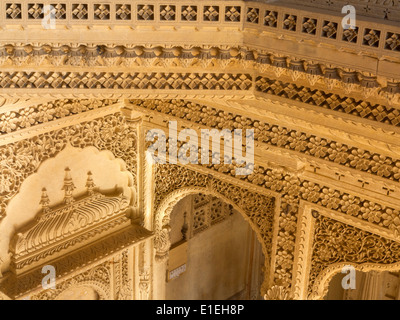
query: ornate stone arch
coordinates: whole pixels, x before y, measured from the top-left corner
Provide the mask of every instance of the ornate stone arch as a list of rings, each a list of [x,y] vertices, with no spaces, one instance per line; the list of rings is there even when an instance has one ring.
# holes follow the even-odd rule
[[[155,218],[154,222],[155,238],[156,260],[161,261],[167,258],[170,246],[169,228],[170,216],[173,208],[178,201],[189,195],[201,193],[214,196],[219,198],[237,210],[250,225],[256,234],[261,244],[265,258],[266,277],[263,284],[263,292],[268,285],[267,281],[269,273],[272,241],[272,229],[275,204],[275,198],[261,194],[243,187],[238,186],[221,180],[209,175],[202,174],[182,167],[172,165],[162,166],[156,167]],[[179,182],[163,179],[156,173],[160,173],[165,170],[169,170],[171,177],[179,177],[180,174],[184,176]]]
[[[323,299],[327,292],[330,281],[336,273],[341,271],[344,266],[349,265],[360,271],[398,271],[400,268],[400,243],[346,224],[321,215],[317,217],[315,222],[316,226],[313,238],[313,250],[310,258],[311,260],[308,284],[308,299]]]
[[[112,298],[110,294],[110,290],[107,291],[107,288],[104,288],[104,286],[102,283],[94,281],[84,281],[76,285],[72,285],[64,290],[57,295],[54,300],[59,300],[59,298],[65,291],[76,288],[83,287],[88,287],[94,290],[98,295],[99,300],[111,300]]]
[[[81,287],[89,287],[93,289],[98,295],[100,300],[112,300],[112,290],[110,290],[110,282],[109,280],[111,276],[111,266],[109,262],[105,262],[81,274],[75,276],[62,282],[61,284],[57,286],[57,289],[49,290],[44,291],[36,295],[32,296],[32,300],[56,300],[61,294],[70,289]]]
[[[171,212],[176,204],[182,199],[187,196],[201,193],[207,195],[211,195],[217,197],[226,203],[230,205],[241,214],[243,218],[247,221],[255,232],[259,241],[262,245],[264,253],[268,253],[264,240],[255,224],[242,208],[236,204],[230,199],[223,195],[207,188],[191,187],[186,187],[176,190],[175,190],[165,197],[162,202],[156,213],[156,230],[160,230],[157,240],[159,247],[157,247],[157,254],[156,258],[161,259],[167,254],[170,246],[170,243],[167,234],[169,232],[168,227]]]
[[[369,272],[370,271],[377,271],[381,272],[386,271],[400,271],[400,262],[388,265],[367,263],[363,264],[356,264],[348,262],[341,263],[333,264],[326,268],[320,273],[316,279],[312,289],[310,298],[315,300],[318,299],[322,299],[327,294],[329,287],[330,282],[334,276],[338,273],[340,273],[343,268],[348,265],[352,265],[357,271]]]

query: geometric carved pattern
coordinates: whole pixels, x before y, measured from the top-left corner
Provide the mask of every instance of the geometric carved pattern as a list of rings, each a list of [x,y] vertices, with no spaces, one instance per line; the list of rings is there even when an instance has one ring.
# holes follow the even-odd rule
[[[307,88],[303,86],[297,86],[294,84],[284,83],[277,80],[272,80],[265,77],[258,77],[256,80],[256,90],[265,93],[290,99],[296,100],[316,106],[336,111],[379,122],[396,126],[400,126],[400,114],[399,109],[379,104],[372,104],[368,102],[360,100],[356,100],[352,98],[331,93],[326,93],[320,90],[316,89]]]
[[[315,81],[329,89],[336,86],[344,88],[348,95],[351,91],[356,91],[367,98],[372,95],[394,104],[400,91],[399,84],[390,79],[377,81],[376,77],[370,77],[358,72],[351,71],[351,82],[348,81],[349,71],[323,63],[313,64],[303,59],[297,60],[290,56],[283,56],[257,49],[252,49],[245,47],[230,47],[226,46],[214,47],[206,46],[201,49],[193,46],[184,46],[166,47],[154,46],[146,47],[129,45],[125,46],[113,46],[88,44],[55,46],[45,45],[27,45],[23,46],[11,44],[0,46],[0,65],[7,66],[13,65],[38,67],[42,65],[55,67],[66,66],[111,66],[171,68],[182,67],[189,68],[187,73],[170,73],[163,75],[156,73],[143,73],[132,72],[128,73],[100,72],[69,73],[57,72],[45,73],[39,70],[33,72],[3,73],[0,79],[0,87],[31,88],[96,88],[96,89],[113,87],[121,89],[132,88],[146,88],[146,79],[151,76],[167,82],[174,88],[179,87],[177,83],[183,82],[189,87],[193,89],[193,84],[187,84],[196,77],[196,82],[204,83],[212,74],[206,75],[193,73],[191,67],[204,67],[216,69],[241,68],[245,74],[251,68],[264,76],[255,78],[257,91],[264,91],[272,87],[270,94],[279,95],[280,90],[288,91],[287,96],[300,94],[301,100],[310,95],[314,97],[314,105],[320,105],[324,102],[335,105],[331,109],[344,102],[348,98],[327,94],[320,90],[304,88],[305,92],[301,93],[303,88],[280,83],[266,78],[265,71],[270,70],[276,77],[291,76],[294,81],[300,77],[307,79],[310,85],[314,85]],[[393,47],[395,52],[399,46],[400,41],[395,33],[391,33],[387,41],[387,47]],[[325,27],[327,37],[334,37],[334,31],[329,28],[333,25],[329,21]],[[306,30],[313,26],[311,22],[305,22]],[[296,61],[296,66],[293,70],[292,61]],[[223,76],[229,78],[233,76],[228,73]],[[212,75],[218,79],[224,75]],[[157,88],[165,88],[158,83]],[[331,95],[334,100],[329,103]],[[278,92],[274,93],[275,85]],[[361,104],[358,100],[355,104]]]
[[[266,31],[271,27],[279,28],[278,32],[288,34],[297,29],[297,36],[313,38],[322,37],[345,48],[363,49],[366,53],[384,52],[392,56],[400,49],[399,31],[380,30],[367,28],[364,21],[355,31],[338,29],[338,20],[327,15],[325,22],[311,13],[306,18],[300,9],[296,15],[279,7],[279,25],[277,21],[278,12],[265,10],[265,4],[253,3],[252,12],[247,12],[246,3],[228,3],[205,6],[201,3],[183,9],[180,3],[153,5],[141,4],[137,6],[135,1],[128,5],[118,4],[120,11],[114,10],[113,4],[75,4],[71,6],[60,3],[56,5],[64,19],[95,20],[113,20],[111,12],[115,12],[119,20],[161,20],[165,23],[182,20],[187,22],[207,19],[212,27],[217,23],[236,23],[242,20],[239,13],[248,13],[243,19],[249,24],[263,24]],[[249,70],[239,85],[231,83],[237,80],[229,76],[221,82],[222,73],[204,79],[202,74],[187,78],[184,72],[172,76],[159,73],[130,73],[80,72],[63,74],[40,72],[3,73],[4,77],[0,79],[0,88],[42,88],[47,90],[52,88],[121,89],[141,88],[156,89],[225,89],[256,90],[371,120],[400,127],[400,113],[396,109],[314,89],[270,80],[264,77],[253,79]],[[386,228],[398,234],[400,226],[399,211],[354,195],[297,177],[281,170],[256,167],[253,174],[242,179],[247,182],[282,193],[277,244],[277,265],[276,276],[285,284],[290,283],[292,257],[296,232],[299,200],[304,200],[357,218],[369,224]],[[256,135],[258,141],[335,163],[396,181],[400,179],[400,161],[351,146],[276,125],[256,122],[249,118],[219,113],[212,109],[210,117],[220,118],[232,127],[246,128],[248,122],[259,125]],[[52,157],[68,143],[74,144],[79,140],[78,146],[97,145],[97,137],[104,128],[100,125],[87,140],[79,125],[68,128],[69,132],[61,130],[0,148],[0,190],[1,204],[0,219],[4,213],[4,206],[19,189],[22,181],[37,169],[39,164],[48,157]],[[320,216],[316,219],[315,250],[315,268],[339,261],[348,261],[356,263],[374,262],[388,264],[398,261],[396,254],[399,250],[397,243]],[[246,189],[203,174],[188,173],[175,166],[166,176],[184,179],[171,186],[161,171],[156,181],[161,194],[156,194],[156,209],[173,191],[193,184],[222,195],[233,203],[245,207],[248,197],[257,209],[244,210],[254,221],[263,222],[253,213],[263,208],[270,198],[257,195],[249,196]],[[51,53],[52,59],[76,66],[113,65],[119,61],[127,62],[107,48],[87,48],[81,57],[78,48],[70,48],[68,53],[55,50]],[[141,66],[163,67],[164,63],[175,63],[179,66],[188,66],[197,59],[194,54],[185,59],[186,51],[181,48],[177,52],[178,59],[170,59],[172,50],[161,49],[162,59],[156,58],[148,49],[129,60]],[[1,114],[8,119],[0,123],[0,130],[2,134],[51,120],[52,106],[40,114],[35,110],[33,116],[18,112],[18,116]],[[13,19],[41,19],[43,4],[2,3],[4,14],[0,19],[7,19],[11,23],[22,23]],[[43,48],[34,48],[32,54],[16,47],[12,53],[0,50],[0,64],[11,62],[20,65],[28,62],[34,65],[44,57]],[[375,8],[390,7],[391,11],[361,12],[360,1],[354,0],[358,11],[365,15],[378,15],[381,19],[398,20],[398,11],[394,1],[378,1],[368,4]],[[277,71],[270,64],[271,55],[253,56],[247,52],[246,59],[240,54],[241,63]],[[234,55],[226,55],[226,50],[216,48],[217,56],[212,58],[205,52],[207,67],[215,63],[222,66],[235,60]],[[113,131],[103,149],[116,142],[125,143],[128,136]],[[117,147],[121,159],[134,158],[134,164],[127,167],[136,173],[136,154]],[[296,75],[297,70],[287,70],[298,62],[285,59],[272,61],[281,64],[286,73]],[[305,0],[310,5],[332,5],[336,8],[345,1]],[[233,175],[230,165],[209,165],[208,167],[228,175]],[[380,93],[399,93],[399,83],[392,83]],[[359,74],[354,73],[349,88],[362,85],[362,81],[358,81]],[[330,254],[339,247],[351,248],[335,256]],[[182,117],[195,120],[197,114],[190,111]],[[270,296],[286,296],[276,287]],[[124,58],[133,52],[126,48],[122,50]],[[328,80],[319,75],[310,79]],[[323,34],[319,35],[316,26],[322,27]],[[152,83],[147,76],[156,78],[156,84]],[[118,119],[116,128],[125,125]],[[168,223],[164,216],[162,228]],[[170,114],[179,115],[174,109]],[[296,3],[300,4],[298,0],[288,0]],[[113,263],[119,263],[118,258]]]
[[[193,217],[193,235],[205,230],[211,226],[222,221],[227,218],[230,212],[229,205],[225,203],[216,197],[210,195],[198,194],[193,196],[193,206],[194,210]]]
[[[56,72],[36,72],[34,73],[22,72],[15,73],[5,72],[0,73],[0,88],[4,89],[11,88],[28,88],[43,89],[47,88],[60,89],[164,89],[220,90],[248,90],[252,83],[250,75],[246,74],[182,73],[140,73],[136,72],[132,73],[92,72],[72,72],[68,71],[63,74]]]

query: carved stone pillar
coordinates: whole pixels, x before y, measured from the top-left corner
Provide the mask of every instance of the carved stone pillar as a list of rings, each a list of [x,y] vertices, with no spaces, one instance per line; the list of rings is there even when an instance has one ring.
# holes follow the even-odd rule
[[[166,259],[156,259],[154,260],[153,271],[154,276],[153,283],[153,299],[156,300],[165,300],[166,290],[166,276],[167,264],[168,260]]]
[[[152,283],[151,261],[152,243],[151,241],[146,241],[148,242],[142,243],[139,247],[139,277],[138,282],[139,280],[139,300],[147,300],[151,299]]]
[[[279,219],[278,220],[276,235],[276,241],[277,241],[275,254],[273,258],[273,285],[281,287],[286,292],[292,296],[294,278],[293,280],[295,241],[296,237],[298,213],[299,209],[299,200],[297,193],[296,184],[293,184],[292,192],[284,196],[281,203]]]

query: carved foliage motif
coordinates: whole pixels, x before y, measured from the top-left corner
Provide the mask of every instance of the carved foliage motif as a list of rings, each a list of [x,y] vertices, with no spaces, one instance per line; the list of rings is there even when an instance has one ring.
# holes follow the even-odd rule
[[[280,126],[271,124],[239,115],[217,110],[217,109],[181,100],[131,100],[132,103],[151,110],[181,118],[185,120],[189,120],[204,126],[218,128],[254,129],[254,137],[257,141],[284,149],[288,149],[302,154],[311,156],[345,166],[393,180],[400,181],[400,159],[395,159],[377,154],[351,146],[303,132]]]
[[[276,257],[274,279],[275,283],[288,289],[291,288],[291,284],[293,276],[293,272],[294,250],[295,246],[297,225],[298,205],[290,204],[283,199],[280,210],[279,221],[279,231],[276,239],[277,243]]]
[[[69,143],[74,147],[83,148],[90,146],[94,146],[100,150],[108,150],[112,152],[115,157],[124,160],[128,169],[132,174],[135,180],[136,174],[137,154],[136,156],[137,136],[136,129],[129,124],[121,114],[115,114],[99,119],[86,122],[51,132],[42,134],[32,138],[20,141],[0,147],[0,219],[4,217],[7,203],[18,191],[23,181],[31,174],[37,170],[41,162],[56,155]]]
[[[400,243],[395,241],[389,240],[379,236],[342,223],[320,215],[315,222],[315,228],[313,240],[310,277],[309,280],[309,293],[317,295],[319,293],[312,291],[315,290],[314,284],[317,280],[318,275],[331,264],[343,262],[351,264],[360,264],[369,263],[385,265],[396,263],[400,261]]]
[[[133,294],[132,279],[129,278],[129,261],[128,263],[129,255],[129,249],[126,249],[119,255],[114,259],[114,277],[115,295],[117,300],[132,300]]]

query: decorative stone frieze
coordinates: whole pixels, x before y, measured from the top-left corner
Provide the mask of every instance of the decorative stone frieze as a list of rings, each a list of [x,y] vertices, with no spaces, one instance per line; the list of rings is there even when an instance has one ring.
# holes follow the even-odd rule
[[[374,175],[396,181],[399,181],[400,160],[373,153],[372,151],[364,150],[307,133],[276,125],[271,124],[244,116],[218,110],[214,108],[180,100],[131,100],[132,104],[185,120],[189,120],[200,125],[218,129],[223,128],[254,129],[254,139],[259,142],[276,147],[296,152],[305,155],[310,156]],[[207,114],[206,118],[203,114]]]
[[[39,70],[33,73],[21,72],[15,73],[3,72],[0,76],[0,87],[5,88],[32,89],[86,88],[106,89],[112,87],[119,89],[150,89],[148,80],[150,76],[160,80],[150,82],[156,89],[181,89],[179,82],[185,83],[187,89],[208,90],[220,88],[205,83],[213,75],[209,73],[204,77],[203,72],[193,72],[205,69],[226,71],[211,82],[223,77],[226,81],[233,76],[230,71],[240,68],[247,77],[254,78],[247,73],[250,68],[261,75],[255,77],[256,91],[264,93],[268,87],[270,94],[279,95],[283,91],[290,98],[295,99],[294,94],[300,94],[301,99],[311,96],[320,103],[310,103],[318,106],[322,101],[330,101],[334,104],[339,104],[346,100],[364,100],[373,99],[394,105],[399,101],[400,89],[398,80],[375,75],[368,72],[358,72],[342,66],[324,63],[319,63],[257,48],[246,47],[177,45],[178,46],[150,46],[96,45],[90,44],[77,46],[73,44],[60,46],[48,44],[23,45],[7,44],[0,47],[0,64],[5,67],[18,66],[32,67]],[[59,68],[67,66],[73,68],[90,68],[92,72],[70,72],[64,80],[62,72],[57,72]],[[165,74],[153,73],[154,68],[188,69],[186,74],[177,72]],[[104,72],[104,67],[123,68],[118,72]],[[51,67],[55,72],[43,72],[39,66]],[[335,94],[324,93],[335,89]],[[343,89],[347,96],[340,95]],[[126,68],[130,68],[132,72],[126,72]],[[318,86],[318,90],[308,88]],[[94,73],[92,67],[98,67]],[[222,89],[227,90],[226,84]],[[196,86],[194,82],[202,85]]]

